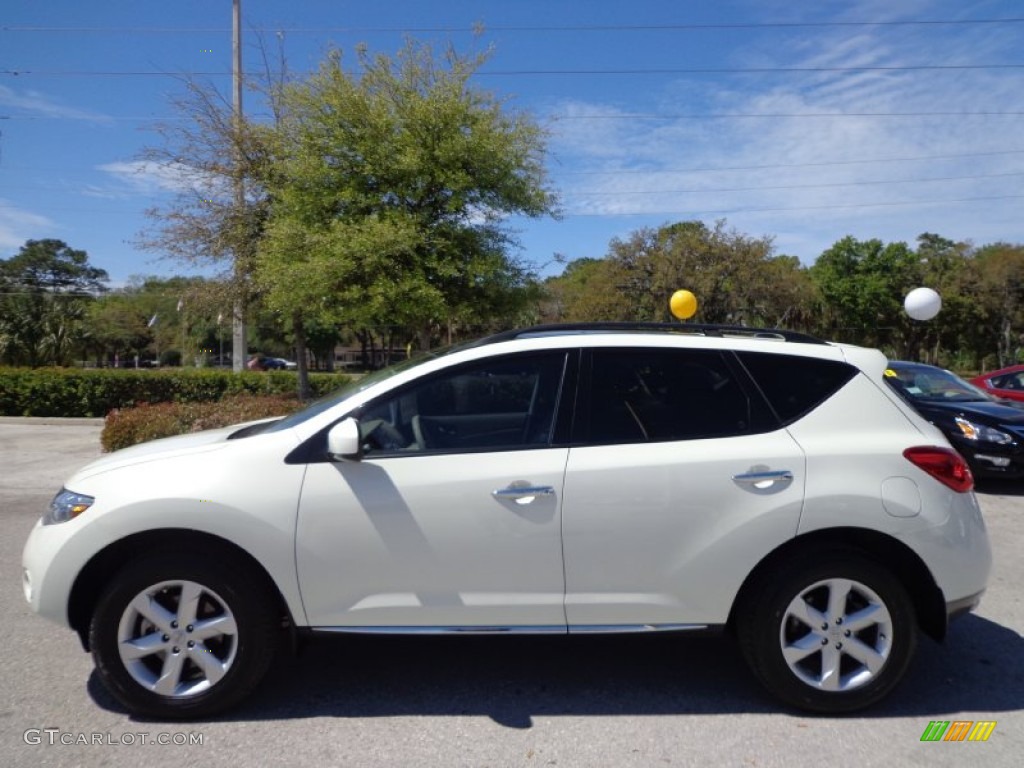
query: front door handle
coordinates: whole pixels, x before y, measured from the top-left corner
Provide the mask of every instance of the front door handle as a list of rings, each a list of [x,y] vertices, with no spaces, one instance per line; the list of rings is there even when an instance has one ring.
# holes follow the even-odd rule
[[[749,485],[761,490],[769,488],[778,483],[790,483],[793,479],[793,473],[789,470],[778,470],[774,471],[761,471],[751,472],[734,475],[732,479],[737,483]]]
[[[549,486],[540,486],[512,485],[505,488],[493,490],[491,495],[500,500],[511,500],[518,504],[523,505],[531,503],[538,496],[545,496],[554,495],[555,491],[553,487]]]

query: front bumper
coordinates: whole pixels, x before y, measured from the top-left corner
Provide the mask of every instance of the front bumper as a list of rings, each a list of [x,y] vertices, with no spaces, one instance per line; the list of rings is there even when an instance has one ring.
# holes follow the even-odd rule
[[[1024,453],[1017,444],[1003,445],[988,443],[981,443],[957,439],[952,441],[955,449],[967,460],[975,477],[1016,479],[1024,477]]]
[[[75,546],[73,538],[80,522],[74,520],[54,525],[44,525],[39,521],[32,530],[23,551],[22,560],[22,586],[25,597],[33,611],[50,620],[69,627],[68,605],[71,592],[77,575],[88,560],[88,553]]]
[[[979,450],[965,453],[974,474],[979,477],[1016,479],[1024,476],[1024,455],[1001,454],[988,450]]]

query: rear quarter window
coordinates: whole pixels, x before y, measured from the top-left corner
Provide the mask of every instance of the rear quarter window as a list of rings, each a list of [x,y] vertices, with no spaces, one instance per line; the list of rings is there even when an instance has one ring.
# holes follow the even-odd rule
[[[858,368],[845,362],[790,355],[750,352],[738,352],[737,356],[761,390],[784,425],[794,422],[811,411],[840,389],[857,374]]]

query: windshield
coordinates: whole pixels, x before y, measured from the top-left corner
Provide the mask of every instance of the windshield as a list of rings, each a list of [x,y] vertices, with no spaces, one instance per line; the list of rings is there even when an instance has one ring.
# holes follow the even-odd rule
[[[463,348],[468,344],[458,344],[421,353],[417,356],[353,379],[332,392],[312,402],[301,410],[281,419],[267,424],[258,432],[273,432],[288,429],[300,424],[330,409],[347,398],[395,375]]]
[[[897,383],[902,391],[915,401],[930,402],[960,402],[991,401],[995,399],[949,371],[937,368],[913,368],[891,367],[885,371],[887,379],[890,383]]]

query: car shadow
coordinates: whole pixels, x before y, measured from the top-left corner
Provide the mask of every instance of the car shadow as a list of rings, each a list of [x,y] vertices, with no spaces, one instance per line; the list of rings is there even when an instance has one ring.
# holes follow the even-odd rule
[[[527,637],[413,637],[351,636],[310,638],[297,657],[283,653],[263,685],[242,704],[214,721],[280,720],[315,717],[355,718],[417,715],[444,716],[484,715],[509,728],[528,729],[536,718],[566,715],[664,715],[786,712],[803,717],[810,715],[785,708],[756,683],[730,638],[655,635]],[[890,697],[857,717],[935,717],[961,712],[998,712],[1024,709],[1024,639],[1018,633],[973,614],[954,623],[944,645],[923,638],[909,674]],[[94,671],[87,688],[102,709],[125,712],[104,689]]]

